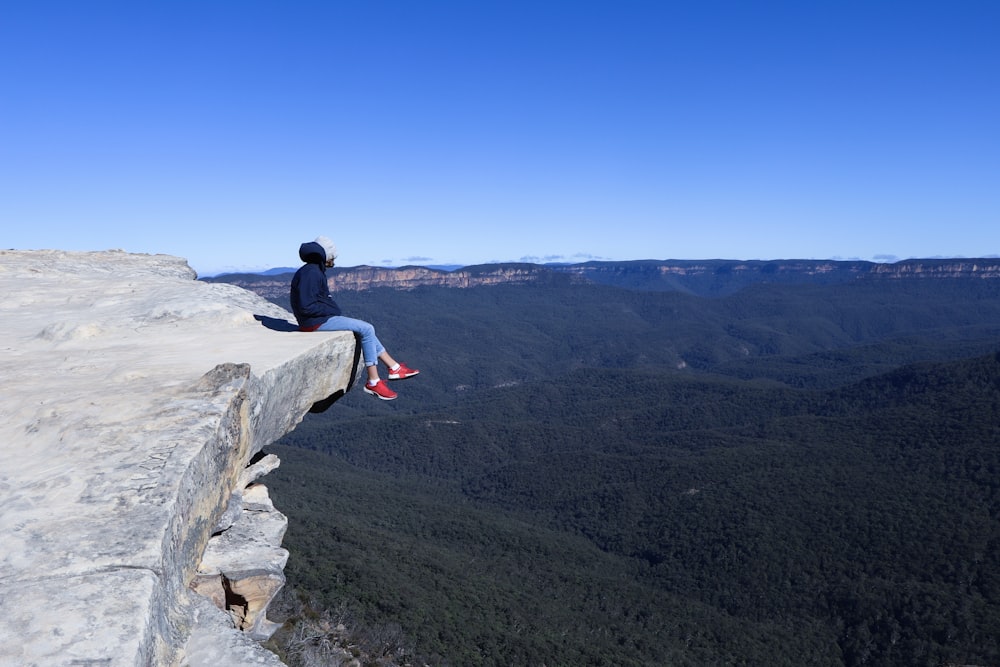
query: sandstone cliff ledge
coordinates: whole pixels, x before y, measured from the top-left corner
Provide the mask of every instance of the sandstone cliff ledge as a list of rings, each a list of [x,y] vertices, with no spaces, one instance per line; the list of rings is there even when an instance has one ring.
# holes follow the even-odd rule
[[[0,390],[0,499],[0,613],[5,630],[0,646],[0,665],[32,666],[277,665],[279,660],[252,641],[270,633],[265,605],[283,581],[282,568],[288,553],[279,548],[286,520],[272,506],[257,478],[279,463],[257,453],[293,428],[316,403],[343,393],[353,384],[358,362],[354,337],[348,333],[298,333],[288,323],[288,312],[234,285],[200,283],[183,259],[118,252],[0,251],[0,370],[3,380]]]

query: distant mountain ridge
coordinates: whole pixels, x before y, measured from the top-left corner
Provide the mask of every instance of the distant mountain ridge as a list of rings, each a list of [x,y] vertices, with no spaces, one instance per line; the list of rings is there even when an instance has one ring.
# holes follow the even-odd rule
[[[676,291],[702,296],[723,296],[757,283],[784,284],[839,284],[858,280],[881,279],[905,280],[971,278],[1000,279],[1000,258],[962,258],[957,259],[910,259],[894,263],[824,260],[638,260],[618,262],[595,261],[565,265],[544,265],[525,263],[507,263],[476,265],[453,270],[445,270],[420,266],[408,266],[393,268],[362,266],[331,269],[328,273],[332,288],[343,291],[360,291],[381,287],[407,291],[422,286],[465,288],[488,285],[573,284],[598,284],[645,291]],[[276,273],[272,271],[259,274],[227,274],[204,279],[210,282],[224,282],[239,285],[272,299],[287,296],[292,272]]]

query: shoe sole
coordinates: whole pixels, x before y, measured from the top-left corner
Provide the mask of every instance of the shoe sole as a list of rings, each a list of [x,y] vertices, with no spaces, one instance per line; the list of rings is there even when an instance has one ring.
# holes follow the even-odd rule
[[[394,400],[398,396],[391,396],[387,397],[380,394],[366,387],[364,389],[365,393],[375,396],[381,400]]]
[[[388,380],[399,380],[404,379],[418,375],[421,371],[416,371],[402,376],[398,375],[388,374],[387,377]]]

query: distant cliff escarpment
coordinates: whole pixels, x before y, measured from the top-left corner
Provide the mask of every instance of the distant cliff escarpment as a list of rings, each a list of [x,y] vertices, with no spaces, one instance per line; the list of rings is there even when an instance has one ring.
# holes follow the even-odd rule
[[[832,284],[863,280],[898,280],[971,278],[1000,279],[1000,258],[983,259],[914,259],[891,263],[859,261],[809,260],[643,260],[620,262],[592,262],[564,265],[546,265],[515,263],[478,265],[450,271],[414,266],[387,268],[364,266],[331,269],[328,273],[332,288],[343,291],[357,291],[375,288],[407,290],[428,286],[463,288],[492,285],[569,284],[599,284],[639,290],[662,291],[677,291],[704,296],[721,296],[734,293],[753,284]],[[274,275],[254,274],[229,274],[206,279],[211,282],[225,282],[242,286],[268,298],[287,298],[292,273]]]

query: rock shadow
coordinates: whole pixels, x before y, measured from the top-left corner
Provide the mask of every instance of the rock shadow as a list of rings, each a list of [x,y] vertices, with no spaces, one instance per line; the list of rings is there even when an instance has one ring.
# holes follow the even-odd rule
[[[254,318],[262,324],[266,328],[274,331],[285,332],[295,332],[299,331],[298,326],[295,324],[286,320],[255,314]]]

